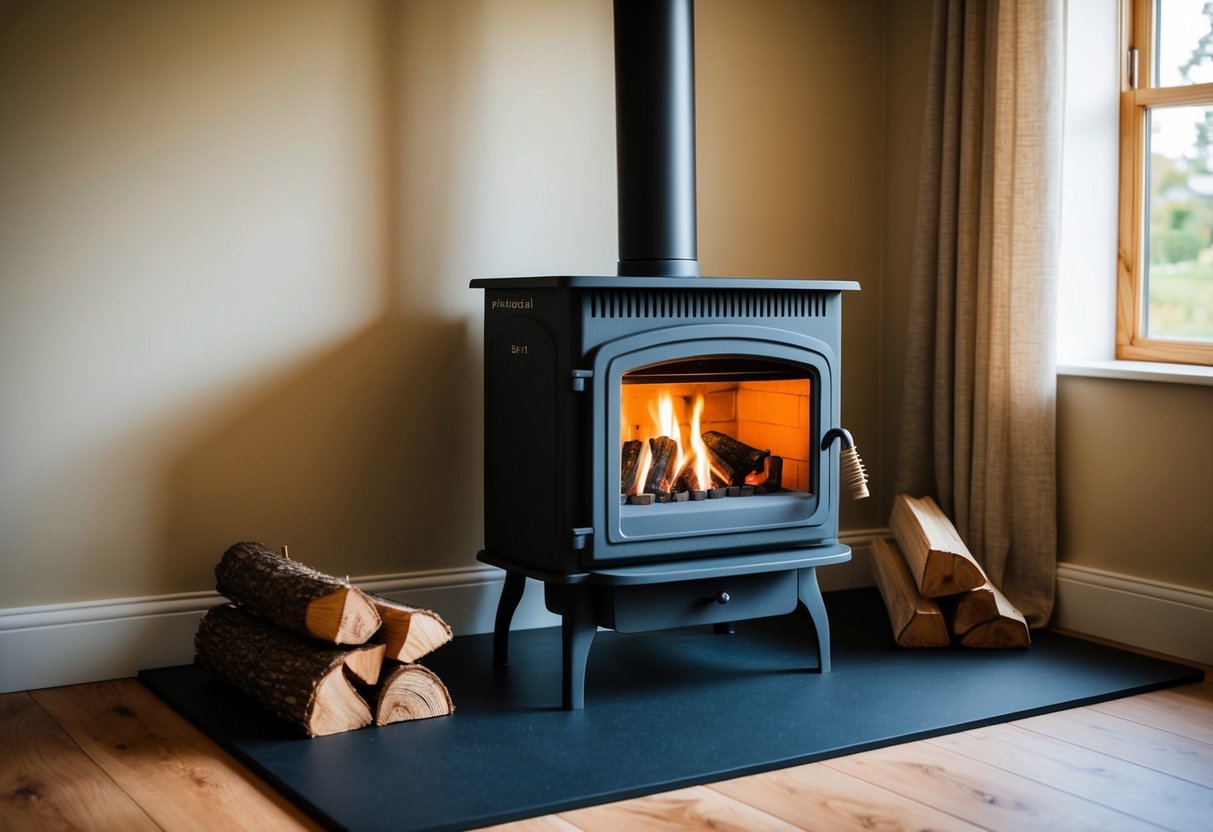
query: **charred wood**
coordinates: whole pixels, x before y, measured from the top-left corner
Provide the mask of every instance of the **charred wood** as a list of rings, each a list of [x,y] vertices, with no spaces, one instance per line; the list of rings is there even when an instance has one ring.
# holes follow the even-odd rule
[[[644,493],[655,494],[669,492],[673,482],[677,451],[677,443],[668,436],[649,438],[649,446],[651,454],[651,466],[643,489]]]
[[[769,450],[756,449],[726,434],[716,431],[706,431],[702,436],[704,442],[716,455],[725,460],[744,478],[744,474],[763,471],[766,459],[771,455]]]

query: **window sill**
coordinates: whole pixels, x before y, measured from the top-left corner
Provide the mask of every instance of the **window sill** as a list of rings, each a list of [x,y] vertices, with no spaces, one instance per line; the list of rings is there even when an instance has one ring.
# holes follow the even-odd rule
[[[1155,362],[1111,360],[1103,361],[1088,361],[1057,364],[1057,376],[1077,376],[1213,386],[1213,367]]]

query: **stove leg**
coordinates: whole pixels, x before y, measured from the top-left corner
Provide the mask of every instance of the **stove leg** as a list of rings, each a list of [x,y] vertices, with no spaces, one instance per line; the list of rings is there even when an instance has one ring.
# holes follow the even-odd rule
[[[589,591],[579,587],[569,587],[564,592],[562,620],[562,706],[564,710],[578,710],[584,708],[584,687],[586,666],[590,649],[597,631]]]
[[[515,612],[525,590],[525,576],[507,571],[496,614],[493,644],[493,665],[500,667],[508,664],[508,646],[510,626]]]
[[[799,598],[810,614],[816,630],[819,673],[830,672],[830,641],[828,617],[814,567],[798,570]]]

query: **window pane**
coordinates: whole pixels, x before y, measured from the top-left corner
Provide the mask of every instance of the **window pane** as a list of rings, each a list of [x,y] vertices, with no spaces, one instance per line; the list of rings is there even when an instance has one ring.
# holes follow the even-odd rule
[[[1148,260],[1145,272],[1146,313],[1144,332],[1148,338],[1206,341],[1213,342],[1213,107],[1154,108],[1148,112],[1149,138],[1149,193],[1146,208],[1149,221]]]
[[[1179,86],[1188,84],[1213,82],[1213,6],[1205,0],[1158,0],[1157,7],[1155,57],[1155,86]]]

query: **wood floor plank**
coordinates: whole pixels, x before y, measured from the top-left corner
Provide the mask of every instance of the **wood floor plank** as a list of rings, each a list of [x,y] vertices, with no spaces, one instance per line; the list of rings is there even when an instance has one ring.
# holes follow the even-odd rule
[[[160,825],[167,829],[196,829],[204,818],[207,828],[294,832],[305,829],[314,830],[320,827],[182,718],[133,678],[30,692],[33,699],[42,706],[81,748],[99,766]]]
[[[865,752],[847,757],[826,761],[822,764],[924,803],[987,829],[1020,832],[1024,830],[1090,830],[1094,832],[1162,828],[1065,792],[1016,775],[995,766],[980,762],[928,742],[922,741]]]
[[[1176,830],[1201,829],[1213,816],[1213,790],[1170,775],[1009,724],[1005,724],[934,738],[931,743],[1132,816]]]
[[[472,832],[582,832],[578,827],[557,815],[547,815],[514,822],[481,828]]]
[[[1187,737],[1087,707],[1033,717],[1015,722],[1020,727],[1186,780],[1213,789],[1213,746]]]
[[[881,832],[894,832],[925,829],[970,832],[980,827],[819,763],[815,763],[714,783],[709,788],[756,807],[802,828],[846,831],[877,830]]]
[[[561,813],[560,817],[586,832],[617,832],[621,829],[668,830],[675,832],[686,830],[712,830],[719,832],[758,830],[776,832],[789,832],[800,828],[771,815],[702,786],[697,786],[654,795]]]
[[[1178,734],[1213,745],[1213,692],[1213,685],[1200,684],[1148,693],[1135,697],[1113,700],[1088,706],[1094,710],[1145,724],[1163,730]]]
[[[0,694],[0,830],[120,829],[125,830],[159,830],[158,826],[108,775],[89,758],[36,702],[26,693]]]

